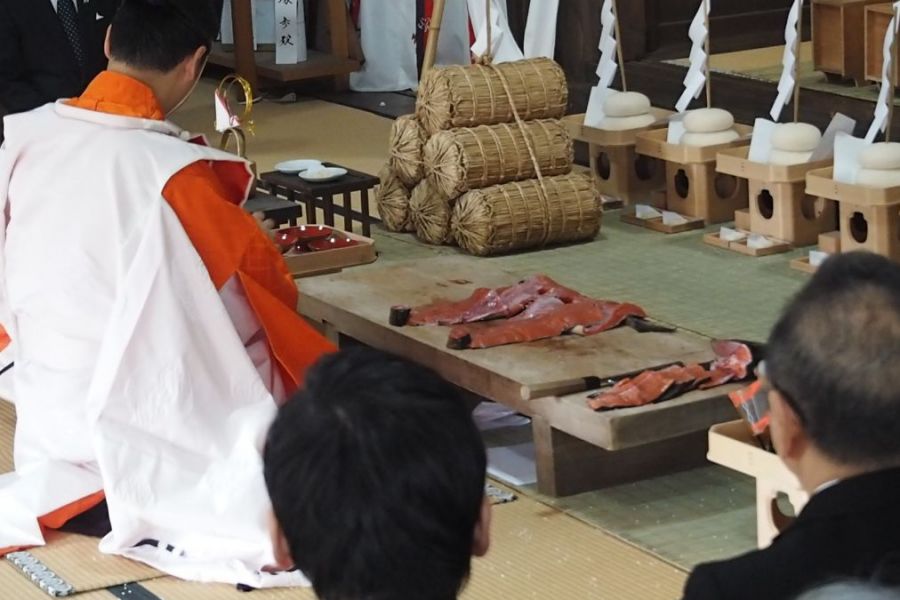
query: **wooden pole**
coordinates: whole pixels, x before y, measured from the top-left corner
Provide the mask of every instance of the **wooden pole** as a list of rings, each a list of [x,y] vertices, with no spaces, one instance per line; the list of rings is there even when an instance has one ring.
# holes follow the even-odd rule
[[[619,19],[618,3],[617,0],[612,0],[612,5],[615,16],[615,32],[617,51],[617,57],[619,65],[619,71],[623,93],[628,91],[625,69],[624,55],[622,45],[621,29]]]
[[[257,68],[255,60],[251,0],[233,0],[232,7],[232,21],[234,36],[235,72],[249,82],[255,95],[258,85],[258,79]]]
[[[421,77],[423,79],[427,72],[431,70],[435,62],[438,43],[445,7],[445,0],[435,0],[433,7],[428,33],[428,36],[422,70]]]
[[[800,95],[799,68],[801,56],[802,44],[803,20],[803,0],[800,0],[800,12],[796,28],[797,34],[794,51],[795,56],[794,73],[793,72],[795,84],[793,97],[794,119],[795,124],[799,122],[800,106]]]
[[[889,83],[890,87],[888,103],[889,109],[887,124],[885,131],[885,142],[891,141],[891,131],[894,114],[895,93],[897,84],[896,75],[898,67],[897,60],[897,35],[900,30],[900,10],[894,9],[894,31],[895,35],[891,49],[892,63],[889,75]]]
[[[712,108],[711,82],[711,63],[710,40],[711,35],[709,13],[709,4],[710,0],[703,0],[704,19],[706,31],[705,47],[706,59],[706,94],[707,108]]]

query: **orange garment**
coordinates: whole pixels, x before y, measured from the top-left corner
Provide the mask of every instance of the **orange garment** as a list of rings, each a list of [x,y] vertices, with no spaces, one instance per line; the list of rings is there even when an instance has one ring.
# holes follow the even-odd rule
[[[205,265],[216,288],[220,289],[235,274],[243,285],[246,296],[266,335],[273,360],[278,364],[287,391],[292,392],[301,384],[305,371],[323,354],[334,351],[334,346],[306,323],[296,311],[298,294],[296,286],[279,251],[261,230],[254,218],[241,208],[249,175],[240,163],[220,163],[203,161],[189,165],[171,178],[161,193],[176,214]],[[106,71],[96,77],[82,96],[69,101],[72,106],[111,114],[162,121],[164,114],[151,89],[143,83],[122,74]],[[42,517],[39,523],[54,530],[99,503],[105,498],[101,491]]]
[[[279,366],[289,393],[299,387],[306,369],[325,353],[333,351],[334,347],[304,321],[296,312],[297,288],[277,248],[263,233],[253,218],[240,208],[248,175],[240,165],[203,162],[192,164],[173,176],[163,190],[163,196],[174,210],[208,270],[214,285],[219,289],[235,274],[242,283],[249,302],[265,331],[273,358]],[[165,117],[151,89],[133,78],[106,70],[96,77],[82,96],[71,101],[72,106],[118,115],[157,120]]]

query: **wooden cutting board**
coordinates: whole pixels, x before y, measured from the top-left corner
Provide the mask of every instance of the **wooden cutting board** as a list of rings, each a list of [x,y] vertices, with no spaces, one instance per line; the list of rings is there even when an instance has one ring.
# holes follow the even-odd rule
[[[590,337],[564,336],[544,341],[479,350],[451,350],[446,347],[449,327],[391,327],[388,322],[390,307],[397,305],[420,305],[442,299],[459,300],[469,296],[477,287],[497,287],[511,284],[536,273],[516,273],[503,270],[486,261],[463,257],[437,257],[432,259],[396,263],[303,280],[300,284],[300,312],[312,321],[326,324],[330,329],[369,345],[410,359],[434,369],[451,382],[476,394],[505,404],[529,415],[533,414],[531,398],[574,393],[587,388],[583,378],[594,377],[605,378],[677,361],[700,362],[714,358],[708,339],[690,332],[662,333],[638,333],[631,328],[623,327]],[[629,298],[605,298],[625,302]]]

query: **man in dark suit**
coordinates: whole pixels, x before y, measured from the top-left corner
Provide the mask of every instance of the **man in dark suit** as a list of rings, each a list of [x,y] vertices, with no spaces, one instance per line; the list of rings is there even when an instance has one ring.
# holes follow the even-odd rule
[[[87,84],[108,64],[103,48],[106,31],[118,4],[118,0],[0,0],[0,115],[27,111],[60,98],[80,96]]]
[[[787,309],[771,334],[766,360],[765,382],[770,387],[771,435],[778,454],[812,497],[796,519],[768,548],[726,561],[698,566],[687,581],[685,600],[726,599],[790,599],[812,586],[839,578],[893,576],[900,553],[900,266],[874,254],[852,253],[829,259]]]

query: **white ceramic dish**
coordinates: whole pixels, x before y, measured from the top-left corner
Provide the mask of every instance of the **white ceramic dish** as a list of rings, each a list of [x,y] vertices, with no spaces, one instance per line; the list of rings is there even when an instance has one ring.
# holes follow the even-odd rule
[[[347,175],[348,171],[345,169],[337,167],[323,167],[318,169],[310,169],[299,173],[299,176],[307,182],[318,183],[330,182]]]
[[[324,166],[321,161],[309,159],[304,159],[302,160],[294,160],[282,162],[275,165],[275,170],[284,174],[297,174],[304,171],[312,169],[320,169]]]

